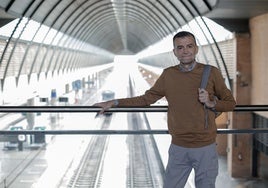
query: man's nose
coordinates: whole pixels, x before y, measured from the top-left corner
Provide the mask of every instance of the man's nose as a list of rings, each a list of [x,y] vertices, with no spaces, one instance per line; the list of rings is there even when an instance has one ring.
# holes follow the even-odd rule
[[[188,53],[188,48],[184,48],[183,51],[183,53]]]

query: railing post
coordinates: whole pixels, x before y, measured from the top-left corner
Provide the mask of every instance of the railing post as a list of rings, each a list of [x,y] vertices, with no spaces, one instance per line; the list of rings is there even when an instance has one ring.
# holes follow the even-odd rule
[[[258,177],[258,150],[253,147],[252,152],[252,177]],[[253,141],[254,143],[254,140]]]

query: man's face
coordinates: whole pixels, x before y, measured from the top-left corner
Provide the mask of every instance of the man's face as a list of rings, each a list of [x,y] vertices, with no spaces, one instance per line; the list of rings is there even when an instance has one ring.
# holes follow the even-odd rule
[[[176,38],[174,42],[174,48],[173,50],[174,54],[180,62],[180,63],[184,64],[188,64],[192,63],[195,59],[195,57],[198,51],[198,48],[193,37],[189,36],[185,36],[187,37],[180,38]]]

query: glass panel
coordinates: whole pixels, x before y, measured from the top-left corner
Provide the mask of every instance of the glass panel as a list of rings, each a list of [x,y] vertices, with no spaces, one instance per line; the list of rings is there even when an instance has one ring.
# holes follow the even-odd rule
[[[130,185],[146,187],[162,187],[163,181],[164,169],[167,163],[170,140],[170,135],[166,134],[156,135],[128,135],[124,134],[118,135],[96,135],[92,134],[56,135],[45,135],[41,133],[31,135],[14,135],[8,138],[10,140],[3,141],[3,135],[1,135],[0,149],[1,163],[0,182],[1,187],[43,187],[69,187],[75,184],[86,184],[92,187],[96,184],[100,187],[129,187]],[[146,113],[146,117],[143,113],[116,113],[108,114],[95,118],[95,113],[42,113],[40,114],[35,114],[33,130],[99,130],[103,129],[114,130],[145,129],[149,125],[145,123],[149,121],[152,131],[157,129],[166,130],[166,121],[165,113]],[[219,156],[219,174],[216,186],[220,188],[223,187],[233,187],[246,184],[254,186],[257,185],[265,185],[265,181],[251,181],[244,179],[236,179],[229,176],[227,168],[227,160],[226,156]],[[29,129],[28,123],[25,119],[7,127],[10,131]],[[17,113],[7,115],[1,118],[1,125],[8,124],[8,116],[15,117],[29,115]],[[194,188],[194,172],[192,172],[187,183],[187,187]]]

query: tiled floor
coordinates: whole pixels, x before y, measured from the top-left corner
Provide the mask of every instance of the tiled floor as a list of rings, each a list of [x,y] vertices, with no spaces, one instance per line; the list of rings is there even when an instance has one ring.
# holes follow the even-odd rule
[[[258,179],[259,178],[245,179],[238,179],[232,178],[229,174],[227,170],[227,162],[226,157],[220,156],[219,159],[219,174],[217,178],[216,187],[219,188],[267,188],[268,186],[268,180]]]

